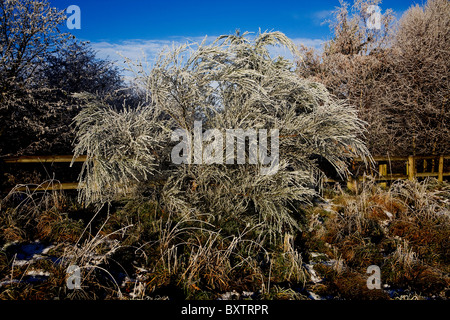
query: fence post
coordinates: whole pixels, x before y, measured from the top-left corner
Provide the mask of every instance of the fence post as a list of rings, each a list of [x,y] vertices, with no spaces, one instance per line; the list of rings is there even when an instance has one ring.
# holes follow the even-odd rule
[[[380,178],[383,177],[387,176],[387,164],[379,164],[379,174]],[[387,187],[387,183],[385,182],[381,182],[380,185],[381,187],[385,188]]]
[[[414,181],[415,173],[415,161],[414,156],[409,156],[408,159],[408,165],[407,169],[408,173],[408,179],[412,181],[413,179]]]
[[[439,182],[443,182],[443,177],[444,161],[444,157],[442,154],[439,158],[438,180]]]

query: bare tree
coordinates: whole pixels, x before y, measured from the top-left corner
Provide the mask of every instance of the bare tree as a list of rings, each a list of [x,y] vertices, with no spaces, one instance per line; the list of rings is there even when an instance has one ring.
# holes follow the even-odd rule
[[[42,65],[50,54],[58,49],[59,46],[67,41],[69,35],[60,32],[59,27],[65,18],[64,12],[57,10],[49,5],[48,1],[44,0],[0,0],[0,63],[1,85],[3,89],[11,82],[26,84],[31,84],[34,78],[35,73]]]
[[[404,115],[405,135],[410,142],[410,146],[414,153],[421,153],[442,154],[450,152],[450,107],[449,101],[450,83],[450,62],[448,58],[450,51],[450,2],[445,0],[429,0],[425,6],[421,7],[417,5],[409,9],[402,17],[399,22],[399,26],[394,38],[392,59],[390,63],[393,69],[393,80],[394,90],[390,93],[390,98],[393,104],[398,106],[398,113]]]
[[[326,44],[325,51],[329,54],[333,54],[340,53],[344,55],[366,55],[372,51],[387,47],[389,43],[391,32],[391,26],[393,19],[392,11],[388,10],[380,16],[379,27],[375,28],[369,25],[369,20],[374,13],[371,7],[377,7],[381,2],[381,0],[356,0],[351,7],[344,1],[340,0],[340,6],[333,13],[334,19],[328,22],[334,34],[334,38]]]
[[[312,78],[325,84],[332,93],[358,107],[359,116],[368,123],[367,144],[372,154],[381,155],[398,155],[447,153],[449,149],[448,113],[448,58],[447,60],[449,38],[448,1],[431,0],[425,7],[414,7],[407,11],[397,25],[393,24],[392,12],[388,10],[381,17],[381,29],[373,31],[367,28],[364,17],[368,5],[378,4],[378,1],[356,1],[350,10],[345,2],[336,12],[331,25],[334,31],[334,39],[325,45],[323,53],[320,54],[311,49],[303,48],[304,61],[299,64],[300,76]]]
[[[33,0],[0,0],[0,148],[1,155],[36,154],[52,154],[71,153],[74,134],[71,125],[73,118],[79,111],[75,100],[71,97],[71,93],[85,91],[105,95],[113,92],[122,86],[119,70],[106,61],[97,59],[94,52],[87,45],[74,41],[70,35],[60,32],[59,27],[65,20],[65,14],[50,6],[49,1]],[[116,96],[115,100],[123,100],[121,96]]]
[[[43,78],[41,82],[48,88],[58,88],[69,93],[86,92],[94,94],[105,95],[121,88],[124,86],[121,75],[118,68],[110,61],[96,58],[96,52],[90,47],[88,43],[78,42],[72,42],[48,57],[45,62],[45,67],[41,73]]]

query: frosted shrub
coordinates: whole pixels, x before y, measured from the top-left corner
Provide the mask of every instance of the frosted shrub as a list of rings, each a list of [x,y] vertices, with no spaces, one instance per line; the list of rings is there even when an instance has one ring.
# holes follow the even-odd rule
[[[298,77],[291,62],[281,57],[272,58],[268,50],[269,46],[284,46],[297,56],[297,49],[290,39],[280,32],[269,32],[250,37],[247,33],[219,37],[213,43],[187,44],[162,52],[148,74],[138,65],[136,82],[147,94],[149,102],[136,108],[117,111],[91,99],[84,110],[75,118],[78,130],[75,157],[87,153],[87,160],[80,176],[81,197],[86,203],[110,201],[134,188],[142,188],[158,175],[163,175],[167,181],[161,191],[161,205],[173,215],[207,215],[217,227],[233,219],[240,225],[257,225],[272,238],[298,228],[295,217],[296,203],[307,201],[317,193],[317,187],[324,175],[315,159],[324,158],[342,175],[347,175],[346,160],[351,157],[369,155],[365,145],[359,138],[364,130],[364,122],[358,119],[354,108],[331,96],[323,85]],[[175,164],[170,161],[171,149],[178,143],[170,140],[174,130],[181,129],[193,134],[195,121],[202,121],[202,130],[214,129],[226,136],[226,129],[259,130],[279,130],[279,166],[275,174],[261,176],[259,163],[231,164],[225,160],[218,164]],[[226,156],[224,142],[221,155]],[[246,147],[246,158],[250,156]]]

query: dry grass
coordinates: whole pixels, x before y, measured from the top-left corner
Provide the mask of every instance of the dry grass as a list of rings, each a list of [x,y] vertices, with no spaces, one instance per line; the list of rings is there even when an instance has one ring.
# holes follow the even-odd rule
[[[432,296],[446,298],[449,293],[449,261],[448,240],[450,236],[450,185],[446,183],[438,183],[434,178],[420,182],[414,181],[396,181],[387,189],[382,188],[372,181],[367,181],[356,195],[341,191],[331,201],[334,212],[330,213],[317,208],[308,212],[310,233],[306,237],[307,244],[311,249],[322,252],[335,259],[342,258],[347,271],[339,275],[326,266],[317,267],[327,279],[323,294],[334,295],[351,298],[356,296],[346,293],[347,280],[349,288],[351,282],[361,283],[361,291],[357,294],[370,299],[372,294],[366,290],[361,278],[369,265],[378,265],[382,271],[382,283],[398,290],[410,290],[426,297]]]
[[[125,201],[95,209],[81,209],[61,192],[52,191],[36,193],[30,191],[20,192],[15,189],[1,203],[3,233],[1,243],[6,245],[0,256],[0,281],[13,281],[0,286],[0,296],[5,299],[108,299],[135,299],[157,297],[162,292],[169,296],[179,295],[186,298],[210,298],[228,290],[236,289],[267,294],[270,287],[280,282],[304,283],[306,276],[303,269],[300,253],[293,248],[288,240],[283,248],[277,246],[267,250],[266,238],[258,235],[258,226],[241,225],[242,231],[234,235],[208,222],[208,217],[196,214],[175,215],[165,212],[156,200],[146,199]],[[36,241],[54,246],[38,260],[32,259],[20,266],[13,264],[21,245]],[[67,274],[66,270],[69,265],[77,265],[81,270],[82,276],[81,289],[72,291],[66,287]],[[35,283],[29,282],[27,274],[30,270],[43,270],[49,275]],[[15,225],[17,232],[7,232]]]
[[[34,193],[30,192],[10,194],[1,202],[2,226],[1,244],[28,243],[39,240],[43,243],[55,245],[42,258],[23,265],[13,265],[17,258],[9,245],[0,251],[0,282],[14,280],[0,286],[0,298],[7,299],[144,299],[163,297],[198,299],[213,299],[228,291],[253,292],[270,299],[305,299],[308,295],[307,290],[328,298],[361,299],[405,299],[435,297],[448,298],[449,279],[448,248],[449,229],[449,185],[429,180],[422,182],[396,182],[386,190],[369,181],[356,195],[337,190],[330,207],[304,207],[305,216],[298,222],[303,232],[293,234],[285,232],[282,243],[270,244],[257,227],[242,226],[243,221],[234,220],[227,230],[219,228],[208,217],[189,212],[184,215],[169,213],[153,198],[123,201],[99,209],[83,211],[65,195],[59,192]],[[367,290],[365,270],[373,263],[381,267],[383,283],[394,291]],[[82,270],[82,289],[72,291],[66,288],[66,270],[69,264],[77,264]],[[304,263],[312,263],[317,274],[323,281],[313,284]],[[36,282],[29,282],[29,271],[46,271],[49,275]],[[311,252],[321,253],[320,257],[312,258]],[[231,235],[232,230],[242,231]]]

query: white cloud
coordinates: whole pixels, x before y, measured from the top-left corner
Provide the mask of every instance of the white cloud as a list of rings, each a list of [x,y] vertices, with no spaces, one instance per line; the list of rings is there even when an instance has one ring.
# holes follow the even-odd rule
[[[148,62],[150,67],[163,49],[167,49],[181,44],[197,42],[198,43],[202,42],[205,38],[203,37],[173,37],[170,39],[165,39],[145,40],[137,39],[129,40],[113,43],[104,41],[91,43],[94,50],[97,51],[97,57],[101,59],[107,59],[113,61],[115,61],[119,68],[126,68],[125,58],[129,58],[133,61],[142,60]],[[299,38],[292,39],[295,44],[299,46],[302,44],[308,47],[313,47],[317,49],[321,49],[324,40],[319,39]],[[271,55],[275,57],[279,55],[292,60],[292,55],[287,49],[280,47],[269,48]],[[210,43],[217,37],[213,36],[209,36],[205,42]],[[124,75],[127,79],[131,77],[131,73],[125,70]]]
[[[325,40],[320,39],[300,38],[295,38],[291,39],[298,48],[302,45],[313,48],[320,51],[322,48],[325,41]],[[288,51],[288,49],[281,47],[273,47],[269,49],[270,54],[274,57],[278,56],[279,55],[288,59],[291,60],[293,59],[293,55]]]
[[[326,21],[331,19],[332,17],[332,13],[335,11],[333,10],[323,10],[315,12],[312,16],[312,19],[315,25],[321,25],[326,24]]]
[[[160,39],[152,40],[145,40],[135,39],[123,41],[115,43],[107,42],[97,42],[91,43],[92,47],[98,52],[97,56],[102,59],[107,59],[120,62],[121,60],[123,63],[123,56],[132,60],[142,59],[144,55],[149,61],[153,61],[163,49],[187,43],[197,42],[201,42],[204,38],[196,37],[192,38],[178,37],[172,37],[172,39],[158,40]]]
[[[161,51],[169,48],[187,43],[200,42],[204,39],[199,37],[195,38],[173,37],[170,40],[166,39],[147,40],[135,39],[113,43],[104,41],[100,42],[92,42],[91,46],[97,53],[97,58],[114,61],[120,69],[124,69],[128,66],[124,58],[127,58],[134,62],[139,60],[149,64],[149,68],[156,59]],[[124,71],[123,73],[126,79],[128,79],[133,75],[128,71]],[[211,37],[211,41],[216,38]]]
[[[302,44],[308,47],[311,47],[316,49],[319,50],[321,49],[323,45],[326,40],[320,39],[302,38],[295,38],[291,40],[298,46],[302,45]]]
[[[163,48],[171,46],[173,44],[180,44],[167,40],[127,40],[119,43],[101,42],[91,43],[92,47],[97,51],[97,56],[102,59],[107,59],[120,62],[124,60],[123,57],[133,60],[139,59],[145,56],[150,59],[154,59]]]

